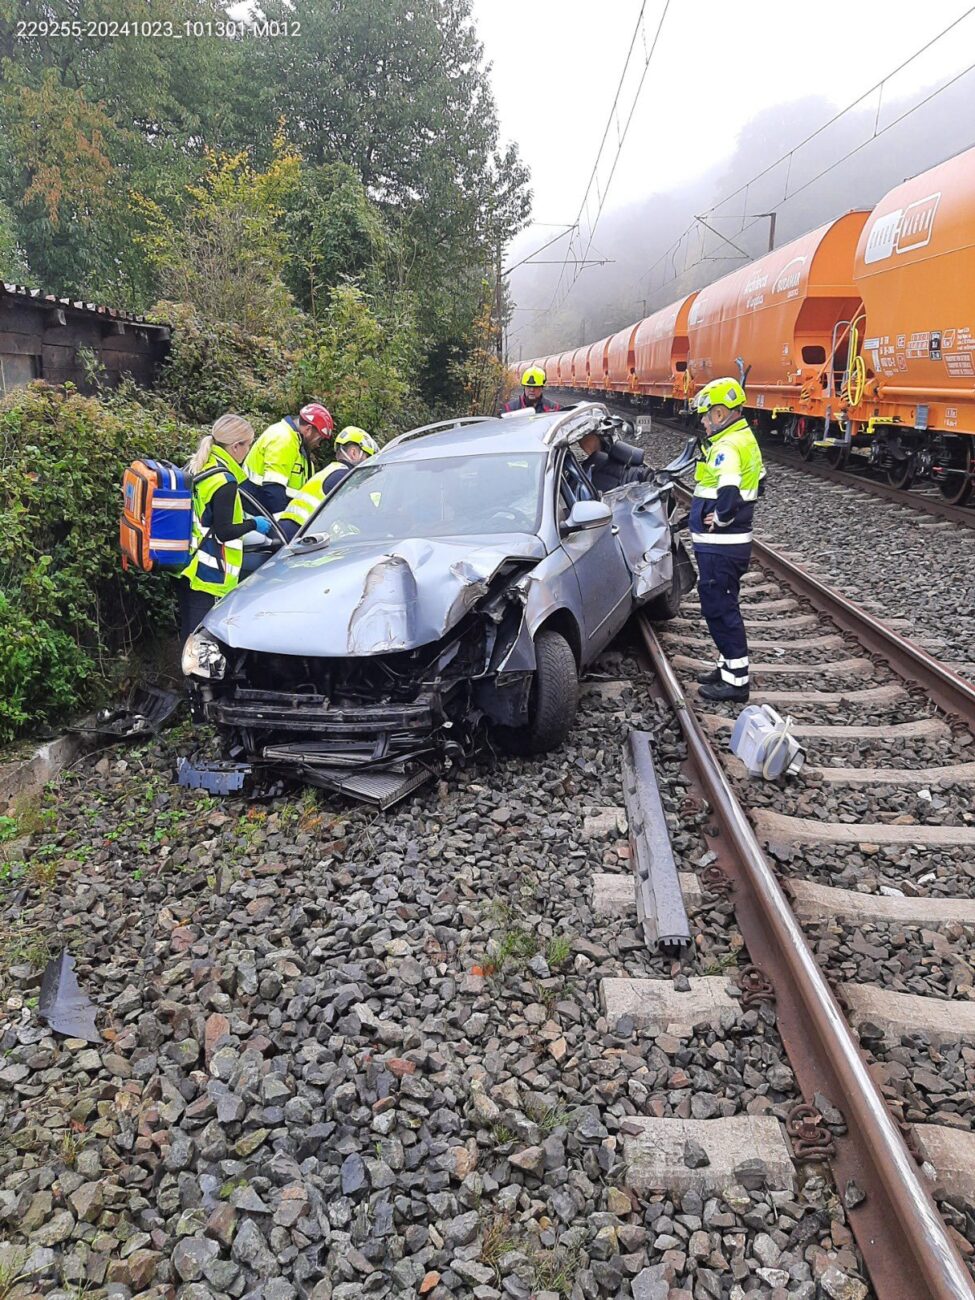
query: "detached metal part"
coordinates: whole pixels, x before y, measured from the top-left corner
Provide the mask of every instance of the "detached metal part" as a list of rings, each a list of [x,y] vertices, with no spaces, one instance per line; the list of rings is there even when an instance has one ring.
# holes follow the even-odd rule
[[[355,798],[372,805],[381,811],[385,811],[411,794],[421,786],[441,772],[438,766],[421,767],[410,771],[369,770],[345,770],[335,767],[310,765],[300,770],[300,779],[311,785]]]
[[[648,947],[658,946],[666,950],[677,950],[691,943],[690,929],[654,768],[649,733],[634,731],[629,734],[623,753],[624,799],[627,813],[632,860],[635,877],[638,915]]]
[[[77,733],[97,735],[109,740],[132,739],[158,732],[181,704],[184,698],[180,693],[151,685],[140,685],[132,688],[125,704],[113,709],[102,709],[71,730]]]
[[[85,993],[80,990],[74,971],[74,959],[65,949],[59,955],[51,959],[43,971],[37,1013],[55,1032],[99,1044],[103,1041],[95,1025],[96,1008]]]
[[[185,757],[180,757],[177,764],[177,782],[182,787],[203,789],[212,794],[223,795],[242,791],[253,770],[251,764],[229,761],[195,762]]]

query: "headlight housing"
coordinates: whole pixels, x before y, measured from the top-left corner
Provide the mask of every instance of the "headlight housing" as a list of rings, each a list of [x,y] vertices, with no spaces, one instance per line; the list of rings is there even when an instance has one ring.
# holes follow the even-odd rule
[[[218,642],[202,628],[189,635],[182,652],[181,667],[184,675],[214,680],[221,680],[226,673],[227,662]]]

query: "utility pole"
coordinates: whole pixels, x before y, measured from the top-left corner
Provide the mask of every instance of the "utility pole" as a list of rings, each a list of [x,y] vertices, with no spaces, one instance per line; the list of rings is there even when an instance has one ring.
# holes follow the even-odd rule
[[[495,306],[497,318],[496,347],[496,354],[500,362],[504,362],[504,354],[502,296],[502,249],[500,235],[496,245],[496,275]]]

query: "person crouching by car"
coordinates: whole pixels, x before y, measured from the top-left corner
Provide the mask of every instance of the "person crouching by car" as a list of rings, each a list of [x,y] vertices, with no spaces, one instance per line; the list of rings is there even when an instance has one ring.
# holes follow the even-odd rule
[[[193,517],[190,561],[179,575],[178,588],[181,642],[185,642],[217,600],[240,582],[243,557],[242,536],[255,529],[265,535],[271,533],[272,521],[263,517],[255,518],[245,515],[238,486],[246,480],[243,463],[255,440],[255,431],[248,420],[230,412],[219,417],[208,434],[203,437],[186,468],[193,477]]]
[[[302,407],[297,417],[289,416],[267,428],[256,441],[246,459],[245,468],[251,483],[250,491],[254,497],[270,514],[277,515],[285,509],[313,474],[312,452],[324,441],[331,437],[335,422],[328,410],[319,403],[310,403]]]
[[[356,466],[377,453],[379,448],[374,438],[364,430],[356,426],[346,426],[334,440],[335,460],[324,469],[310,478],[295,496],[288,507],[279,517],[279,527],[289,541],[317,510],[327,496],[331,494]]]

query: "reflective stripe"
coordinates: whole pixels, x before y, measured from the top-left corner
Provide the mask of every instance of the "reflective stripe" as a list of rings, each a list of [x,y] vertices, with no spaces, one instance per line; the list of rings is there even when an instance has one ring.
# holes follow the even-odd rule
[[[739,489],[743,501],[756,501],[759,495],[757,487],[756,489]]]
[[[156,551],[163,550],[186,551],[186,542],[182,540],[171,541],[155,540],[151,542],[150,549]]]
[[[752,532],[747,533],[727,534],[705,533],[691,533],[691,541],[696,544],[737,545],[749,544],[752,540]]]
[[[186,510],[187,506],[186,501],[174,499],[169,500],[163,499],[159,499],[154,497],[152,505],[153,512],[161,510]]]
[[[287,486],[288,482],[287,476],[283,475],[276,471],[269,470],[264,473],[261,479],[261,483],[272,483]]]
[[[743,676],[734,674],[722,666],[720,673],[722,681],[728,684],[739,687],[745,686],[749,686],[749,677],[747,671]]]
[[[721,664],[728,668],[743,668],[747,670],[749,666],[749,660],[746,655],[744,658],[734,659],[722,659]]]
[[[706,487],[696,486],[693,496],[704,499],[716,499],[718,494],[718,489],[715,487]]]
[[[718,489],[727,486],[733,486],[740,487],[742,476],[739,474],[722,474],[718,479]]]
[[[300,488],[293,488],[287,485],[287,480],[269,474],[267,477],[271,481],[276,481],[286,486],[285,487],[287,496],[292,499],[299,495]]]

